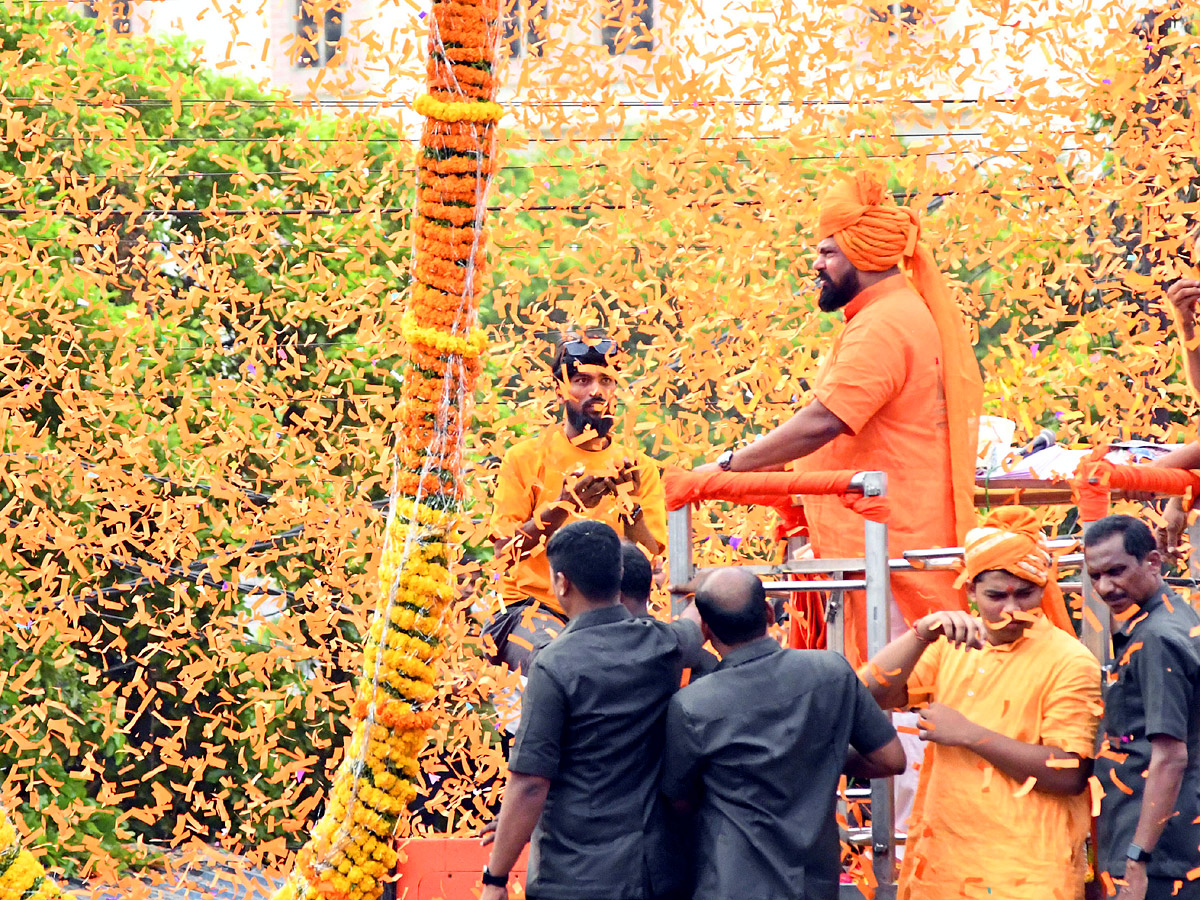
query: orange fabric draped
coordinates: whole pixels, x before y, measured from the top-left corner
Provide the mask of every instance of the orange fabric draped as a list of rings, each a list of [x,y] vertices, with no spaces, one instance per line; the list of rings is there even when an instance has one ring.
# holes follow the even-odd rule
[[[722,500],[748,505],[777,505],[782,500],[794,494],[815,494],[838,495],[844,505],[872,521],[886,522],[891,511],[887,498],[867,497],[849,488],[856,471],[834,471],[793,473],[789,472],[701,473],[668,467],[664,476],[667,509],[674,510],[700,500]]]
[[[968,532],[965,540],[963,581],[972,580],[984,572],[992,570],[1002,570],[1044,588],[1040,607],[1052,624],[1074,636],[1075,632],[1058,581],[1057,561],[1048,546],[1042,527],[1042,518],[1031,509],[1018,506],[999,507],[988,515],[981,526]]]
[[[950,432],[950,453],[957,537],[960,541],[975,523],[974,482],[979,417],[982,409],[982,380],[963,316],[929,250],[920,242],[921,228],[916,211],[896,205],[881,178],[862,172],[830,189],[823,200],[818,226],[818,240],[833,237],[850,262],[861,271],[878,272],[902,265],[934,319],[941,342],[943,379]]]
[[[1110,494],[1112,490],[1143,491],[1184,497],[1187,507],[1200,495],[1200,471],[1156,467],[1145,465],[1117,465],[1104,458],[1108,450],[1107,445],[1096,448],[1078,467],[1071,483],[1081,520],[1085,522],[1095,521],[1109,514]]]

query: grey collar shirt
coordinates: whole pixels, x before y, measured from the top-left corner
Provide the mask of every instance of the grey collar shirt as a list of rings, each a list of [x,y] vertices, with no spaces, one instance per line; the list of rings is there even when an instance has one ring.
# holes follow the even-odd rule
[[[880,708],[845,659],[829,651],[783,650],[772,638],[765,637],[734,649],[711,674],[681,690],[670,703],[662,789],[669,798],[698,803],[695,900],[835,900],[840,876],[840,845],[835,816],[837,788],[849,746],[864,754],[874,752],[897,736],[888,717]]]
[[[1116,665],[1104,697],[1103,741],[1095,763],[1095,774],[1104,790],[1097,830],[1100,868],[1117,878],[1124,875],[1126,852],[1133,838],[1141,808],[1151,750],[1150,736],[1164,735],[1187,743],[1188,761],[1174,811],[1153,851],[1147,871],[1152,878],[1185,879],[1200,863],[1200,687],[1200,618],[1190,605],[1164,585],[1112,639]]]

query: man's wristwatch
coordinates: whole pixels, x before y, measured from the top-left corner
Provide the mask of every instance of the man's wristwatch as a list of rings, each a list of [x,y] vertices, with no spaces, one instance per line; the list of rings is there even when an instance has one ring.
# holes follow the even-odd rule
[[[1130,843],[1126,855],[1128,861],[1140,863],[1148,863],[1151,859],[1152,854],[1151,851],[1146,850],[1134,843]]]
[[[721,470],[727,472],[731,471],[731,467],[734,451],[733,447],[726,450],[717,458],[716,463]]]
[[[635,524],[638,519],[643,515],[643,509],[640,504],[636,504],[628,513],[623,513],[621,516],[623,523],[627,526],[631,526]]]
[[[486,886],[491,886],[502,887],[507,886],[509,878],[508,874],[502,876],[492,873],[486,864],[482,870],[481,883]]]

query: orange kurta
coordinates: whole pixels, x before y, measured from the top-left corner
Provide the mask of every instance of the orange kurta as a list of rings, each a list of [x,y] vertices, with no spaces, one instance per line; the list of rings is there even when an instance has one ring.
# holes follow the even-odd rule
[[[894,557],[904,550],[956,545],[958,541],[951,475],[949,433],[937,328],[925,303],[900,274],[865,289],[844,308],[847,323],[820,367],[815,383],[815,397],[851,429],[799,462],[803,469],[883,470],[888,476],[890,554]],[[863,520],[834,497],[813,496],[803,499],[815,553],[824,558],[862,557],[864,546]],[[954,573],[898,574],[892,580],[894,598],[908,623],[937,609],[966,609],[964,592],[954,589]],[[864,596],[856,592],[847,599],[847,652],[856,666],[866,660]]]
[[[1022,792],[1023,785],[1000,772],[968,749],[929,744],[922,767],[900,878],[898,900],[1074,900],[1081,895],[1085,871],[1084,840],[1090,825],[1089,793],[1067,797],[1035,791]],[[1052,746],[1090,759],[1101,707],[1099,664],[1077,640],[1040,616],[1015,643],[974,650],[953,647],[942,639],[927,649],[908,680],[910,702],[937,702],[956,709],[976,724],[1022,742]]]
[[[666,520],[665,493],[657,464],[642,452],[627,446],[616,436],[605,449],[595,451],[582,449],[572,443],[561,425],[554,425],[538,436],[516,444],[507,451],[500,468],[493,500],[491,531],[496,539],[509,538],[539,510],[558,499],[568,475],[575,472],[597,476],[615,476],[626,458],[635,460],[641,475],[640,490],[618,496],[607,496],[596,506],[583,512],[571,511],[564,524],[584,519],[604,522],[622,534],[621,513],[631,511],[636,504],[642,507],[645,525],[661,546],[666,546]],[[521,602],[531,597],[542,601],[557,612],[562,612],[551,591],[549,570],[542,543],[523,558],[512,562],[501,577],[501,595],[505,603]]]

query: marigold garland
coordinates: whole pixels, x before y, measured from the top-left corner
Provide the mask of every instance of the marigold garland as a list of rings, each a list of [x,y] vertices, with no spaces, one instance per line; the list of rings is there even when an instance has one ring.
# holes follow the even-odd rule
[[[434,97],[430,92],[417,98],[413,108],[420,114],[446,122],[496,122],[502,114],[503,110],[499,104],[490,101],[478,102],[466,102],[458,100],[441,100]]]
[[[498,0],[434,0],[431,21],[428,91],[413,104],[428,119],[422,131],[412,287],[399,327],[404,340],[405,377],[396,415],[399,431],[392,502],[379,569],[379,602],[366,638],[363,670],[350,711],[357,724],[331,787],[326,809],[275,900],[365,900],[378,897],[398,858],[393,839],[416,790],[417,759],[434,719],[427,705],[436,697],[437,664],[445,646],[439,636],[457,594],[450,570],[451,540],[464,490],[461,474],[464,407],[479,372],[486,341],[476,322],[486,263],[485,197],[496,166],[494,123],[500,116],[491,69],[498,37]]]
[[[4,810],[0,806],[0,900],[46,900],[62,896],[61,888],[46,873],[43,867],[29,851],[21,846],[19,835],[14,825],[8,818]]]

